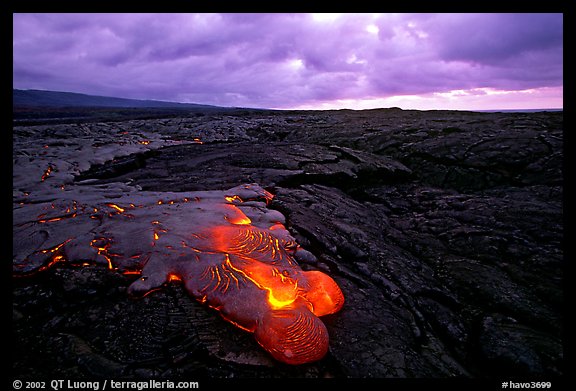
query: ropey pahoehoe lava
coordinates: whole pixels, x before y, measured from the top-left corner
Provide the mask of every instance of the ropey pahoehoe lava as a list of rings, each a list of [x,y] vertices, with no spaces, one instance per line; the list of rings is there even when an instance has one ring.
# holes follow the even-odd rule
[[[224,319],[242,329],[253,333],[258,343],[276,359],[289,364],[301,364],[322,359],[328,350],[329,339],[326,327],[318,317],[340,311],[344,302],[343,293],[333,279],[320,271],[302,271],[297,260],[314,260],[314,255],[299,246],[284,226],[286,218],[279,212],[266,207],[273,195],[256,184],[247,184],[223,191],[204,191],[181,193],[134,192],[121,194],[113,199],[104,199],[96,193],[74,199],[75,192],[66,193],[56,201],[24,203],[14,211],[14,275],[26,275],[38,272],[62,261],[72,264],[100,263],[116,272],[139,275],[127,291],[134,296],[143,296],[173,281],[181,281],[189,294],[202,303],[217,310]]]

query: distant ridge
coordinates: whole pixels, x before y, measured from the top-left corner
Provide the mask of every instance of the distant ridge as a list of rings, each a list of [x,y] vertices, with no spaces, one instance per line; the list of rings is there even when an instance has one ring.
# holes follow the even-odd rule
[[[120,108],[159,108],[202,109],[220,109],[223,107],[208,105],[185,103],[170,102],[151,100],[142,100],[123,98],[90,95],[79,93],[39,90],[27,90],[13,89],[13,107],[97,107]]]

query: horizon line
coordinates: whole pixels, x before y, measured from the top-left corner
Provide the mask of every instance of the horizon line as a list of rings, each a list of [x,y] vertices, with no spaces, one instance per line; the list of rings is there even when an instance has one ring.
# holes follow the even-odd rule
[[[13,90],[51,92],[60,93],[75,94],[103,98],[107,98],[131,100],[144,102],[147,101],[165,103],[170,103],[182,105],[198,105],[218,107],[229,109],[248,109],[259,110],[282,111],[338,111],[342,110],[361,111],[385,109],[398,109],[406,111],[410,110],[421,111],[458,111],[481,112],[489,113],[492,112],[553,112],[563,111],[563,107],[551,108],[504,108],[482,109],[463,108],[459,109],[445,108],[433,108],[429,109],[415,108],[405,108],[398,106],[363,108],[349,108],[345,107],[337,108],[309,108],[305,109],[297,108],[284,108],[262,107],[230,106],[219,106],[215,104],[200,103],[194,102],[184,102],[165,100],[150,98],[130,98],[118,96],[104,95],[99,95],[81,92],[54,90],[49,90],[34,88],[28,88],[26,89],[13,87]]]

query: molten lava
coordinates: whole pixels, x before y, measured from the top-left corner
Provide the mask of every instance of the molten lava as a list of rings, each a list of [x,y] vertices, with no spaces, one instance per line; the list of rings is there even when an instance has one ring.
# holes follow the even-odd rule
[[[49,165],[41,177],[41,181],[44,181],[51,175],[53,168],[51,165]]]
[[[297,264],[297,259],[310,259],[311,254],[299,247],[284,226],[284,216],[266,207],[273,195],[255,184],[239,186],[224,192],[212,191],[187,193],[170,201],[158,200],[158,194],[139,193],[116,198],[113,202],[99,202],[90,204],[64,203],[59,212],[60,204],[46,206],[32,225],[23,218],[18,228],[29,238],[48,238],[36,249],[27,241],[15,241],[15,272],[34,269],[43,270],[57,263],[70,262],[102,263],[110,269],[129,275],[141,270],[140,276],[129,286],[130,295],[143,296],[171,282],[178,282],[198,301],[218,311],[224,319],[242,329],[253,333],[258,343],[276,359],[289,364],[300,364],[319,360],[327,353],[329,341],[327,329],[318,317],[340,311],[344,302],[342,291],[331,277],[319,271],[303,271]],[[61,240],[62,230],[70,230],[70,237]],[[126,213],[128,207],[133,214]]]

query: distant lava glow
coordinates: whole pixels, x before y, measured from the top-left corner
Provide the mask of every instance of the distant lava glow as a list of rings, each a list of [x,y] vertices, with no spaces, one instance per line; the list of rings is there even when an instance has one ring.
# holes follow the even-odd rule
[[[15,212],[14,255],[14,275],[25,275],[43,270],[57,263],[67,262],[75,264],[100,263],[113,270],[130,275],[139,273],[139,277],[130,285],[128,292],[134,296],[143,296],[171,282],[181,283],[191,296],[219,312],[224,319],[242,329],[253,333],[258,343],[276,359],[289,364],[301,364],[321,359],[328,351],[328,331],[318,317],[340,311],[345,298],[335,281],[320,271],[303,271],[297,264],[298,259],[310,259],[311,254],[298,246],[284,226],[284,215],[266,207],[273,195],[256,184],[238,186],[226,191],[210,191],[186,193],[158,193],[138,192],[117,197],[111,202],[102,202],[101,198],[64,201],[60,203],[25,203]],[[169,202],[159,197],[171,197]],[[29,219],[30,212],[37,218]]]

